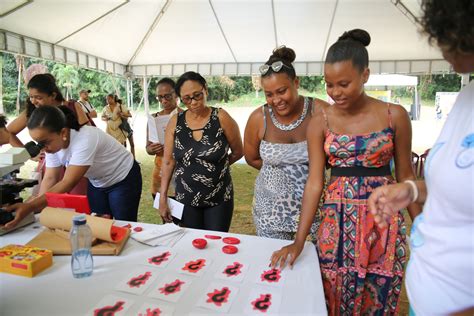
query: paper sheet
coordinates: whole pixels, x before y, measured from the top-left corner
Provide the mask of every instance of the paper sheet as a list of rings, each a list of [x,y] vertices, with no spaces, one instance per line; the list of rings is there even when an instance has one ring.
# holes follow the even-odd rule
[[[280,291],[278,289],[267,287],[260,287],[252,289],[250,294],[245,302],[245,306],[244,311],[245,315],[277,315],[279,311],[282,296]]]
[[[144,316],[155,315],[166,316],[173,315],[174,311],[175,308],[171,305],[165,304],[167,303],[163,303],[159,302],[161,303],[145,303],[139,308],[137,312],[132,314],[132,313],[129,315],[138,316]]]
[[[148,297],[157,298],[165,301],[172,302],[176,303],[179,299],[188,288],[192,282],[192,277],[167,273],[163,277],[153,289],[153,290],[148,293]]]
[[[168,203],[171,213],[172,216],[176,218],[181,220],[183,212],[184,204],[181,203],[173,199],[169,198],[168,199]],[[153,206],[155,209],[159,209],[159,207],[160,193],[156,193],[156,196],[154,201]]]
[[[127,311],[134,303],[134,301],[124,297],[120,296],[111,295],[107,295],[93,308],[85,315],[113,315],[117,316],[121,315],[125,315]],[[75,311],[71,311],[72,314]]]
[[[148,141],[152,142],[153,143],[159,143],[158,131],[157,128],[154,116],[148,115]]]
[[[129,273],[126,278],[120,281],[117,285],[115,290],[138,295],[142,295],[146,290],[158,277],[158,272],[155,270],[145,266],[141,266],[134,269],[133,272]]]
[[[157,143],[164,144],[165,142],[165,130],[169,121],[171,117],[171,115],[159,115],[155,117],[148,115],[148,140],[153,143]]]
[[[227,313],[229,310],[238,292],[238,288],[233,286],[220,283],[212,283],[206,290],[199,300],[197,306],[217,311],[221,313]]]
[[[249,268],[249,263],[243,263],[237,260],[232,260],[234,261],[229,261],[222,265],[218,268],[218,272],[215,274],[215,278],[224,280],[229,281],[242,282],[246,275]]]
[[[145,264],[150,265],[154,267],[165,268],[173,259],[176,255],[176,252],[175,252],[170,249],[162,252],[159,252],[145,259],[146,260]]]
[[[142,243],[152,246],[158,246],[158,245],[171,247],[182,237],[186,230],[172,223],[168,223],[158,226],[153,229],[148,229],[140,232],[136,232],[132,233],[131,237],[135,240]]]

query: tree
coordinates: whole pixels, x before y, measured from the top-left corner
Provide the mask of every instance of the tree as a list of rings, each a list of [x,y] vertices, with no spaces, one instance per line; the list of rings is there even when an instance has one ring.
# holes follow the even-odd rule
[[[72,87],[75,91],[78,89],[79,79],[78,72],[77,68],[71,65],[55,64],[51,73],[55,76],[58,87],[65,87],[66,92],[65,99],[67,100],[72,97]]]
[[[301,77],[300,78],[300,87],[310,92],[315,92],[319,91],[324,88],[325,83],[324,82],[324,77],[322,76],[303,76]]]

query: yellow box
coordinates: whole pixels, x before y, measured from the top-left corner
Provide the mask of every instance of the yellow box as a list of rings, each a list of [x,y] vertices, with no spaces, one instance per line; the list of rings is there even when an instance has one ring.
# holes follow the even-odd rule
[[[15,245],[8,245],[0,249],[0,272],[8,273],[28,277],[32,277],[51,266],[53,262],[52,255],[52,251],[45,249],[20,245]]]

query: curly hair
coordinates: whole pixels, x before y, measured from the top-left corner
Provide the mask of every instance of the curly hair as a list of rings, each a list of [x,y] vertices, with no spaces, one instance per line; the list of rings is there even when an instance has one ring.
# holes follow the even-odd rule
[[[474,1],[470,0],[454,0],[450,1],[440,0],[423,0],[422,7],[424,13],[421,19],[421,25],[424,32],[428,35],[430,43],[436,42],[439,46],[443,46],[447,47],[449,51],[456,51],[464,53],[474,53]]]

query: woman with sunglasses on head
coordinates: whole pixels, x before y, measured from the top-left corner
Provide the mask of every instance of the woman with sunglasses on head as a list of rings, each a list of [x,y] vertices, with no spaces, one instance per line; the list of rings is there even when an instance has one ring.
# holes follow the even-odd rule
[[[376,189],[369,198],[369,208],[381,228],[390,225],[390,220],[398,210],[414,202],[423,206],[423,211],[414,221],[410,236],[410,258],[407,268],[405,284],[411,309],[410,315],[474,315],[474,202],[473,198],[474,186],[474,84],[472,80],[461,90],[436,142],[430,151],[425,164],[425,179],[389,185]],[[474,2],[470,0],[447,1],[439,0],[423,0],[421,24],[430,41],[438,45],[444,57],[457,73],[474,73]]]
[[[185,205],[181,221],[183,226],[191,228],[228,232],[231,222],[234,204],[233,199],[233,187],[229,166],[242,157],[242,143],[238,125],[225,110],[207,106],[207,99],[208,93],[206,81],[199,73],[190,71],[183,74],[176,83],[176,92],[188,109],[172,117],[166,129],[160,194],[159,213],[165,222],[171,222],[172,218],[167,199],[167,194],[173,171],[176,178],[176,200]]]
[[[26,127],[28,119],[36,108],[46,105],[56,106],[63,105],[70,107],[77,116],[80,125],[88,124],[88,119],[81,106],[78,102],[70,102],[66,101],[56,84],[56,80],[52,74],[39,74],[34,76],[28,81],[27,86],[29,97],[26,103],[26,109],[14,120],[8,125],[8,129],[11,134],[10,141],[11,145],[17,147],[22,147],[23,143],[15,136],[19,133]]]
[[[158,81],[156,89],[156,98],[162,107],[162,110],[153,114],[152,117],[157,118],[167,116],[169,117],[182,111],[177,104],[177,97],[175,91],[176,83],[170,78],[165,77]],[[154,155],[155,156],[153,172],[152,173],[151,192],[153,199],[160,190],[161,180],[161,173],[162,159],[164,151],[164,144],[157,142],[154,143],[149,141],[148,128],[147,126],[146,152],[150,155]],[[174,191],[174,187],[173,183],[170,183],[171,191]]]
[[[22,147],[23,145],[16,135],[26,128],[27,122],[35,110],[43,106],[57,106],[64,105],[71,109],[76,116],[80,125],[90,125],[89,120],[83,110],[81,105],[77,102],[72,100],[68,101],[65,100],[56,83],[56,80],[54,76],[50,74],[37,74],[28,81],[27,85],[29,96],[26,105],[26,109],[14,120],[8,125],[8,129],[11,135],[10,138],[10,145],[17,147]],[[87,191],[87,180],[84,179],[68,193],[74,194],[85,195]],[[36,171],[38,172],[40,178],[44,175],[45,167],[44,155],[41,154]],[[36,195],[37,191],[32,194]]]
[[[55,107],[51,106],[44,106],[35,110],[28,121],[27,127],[32,138],[42,146],[46,153],[46,169],[45,176],[41,184],[41,192],[66,193],[72,188],[85,176],[89,181],[87,195],[91,211],[101,215],[109,215],[118,220],[136,221],[141,192],[142,182],[140,167],[131,154],[114,139],[96,127],[86,126],[81,127],[72,111],[64,106]],[[42,194],[26,203],[20,203],[7,207],[6,211],[16,211],[15,219],[5,225],[9,229],[18,224],[28,213],[42,209],[47,206],[46,195]],[[64,178],[60,179],[60,173],[63,166],[66,167]]]
[[[253,215],[257,235],[263,237],[292,240],[297,229],[301,203],[304,187],[308,173],[308,155],[306,137],[306,130],[313,113],[326,102],[320,100],[302,96],[298,94],[299,81],[292,64],[296,56],[292,49],[283,46],[275,50],[266,63],[260,67],[261,77],[261,84],[266,98],[267,104],[256,109],[250,116],[245,130],[244,145],[244,152],[247,163],[260,171],[256,180],[254,196]]]
[[[303,197],[300,222],[294,243],[275,252],[271,259],[271,266],[284,266],[288,257],[291,267],[302,251],[324,188],[324,171],[326,166],[331,167],[331,176],[324,194],[316,243],[327,306],[330,315],[393,315],[398,313],[398,305],[407,253],[404,217],[401,211],[390,217],[390,228],[381,229],[375,225],[373,216],[368,212],[367,199],[371,192],[380,186],[396,182],[391,173],[390,162],[394,158],[396,179],[400,182],[415,178],[411,164],[411,124],[406,110],[398,105],[386,103],[365,94],[364,85],[369,77],[367,46],[370,42],[370,35],[364,30],[356,29],[344,33],[329,49],[326,56],[324,71],[327,92],[334,102],[312,118],[307,133],[310,169]],[[419,212],[419,207],[411,204],[409,211],[412,218]]]

